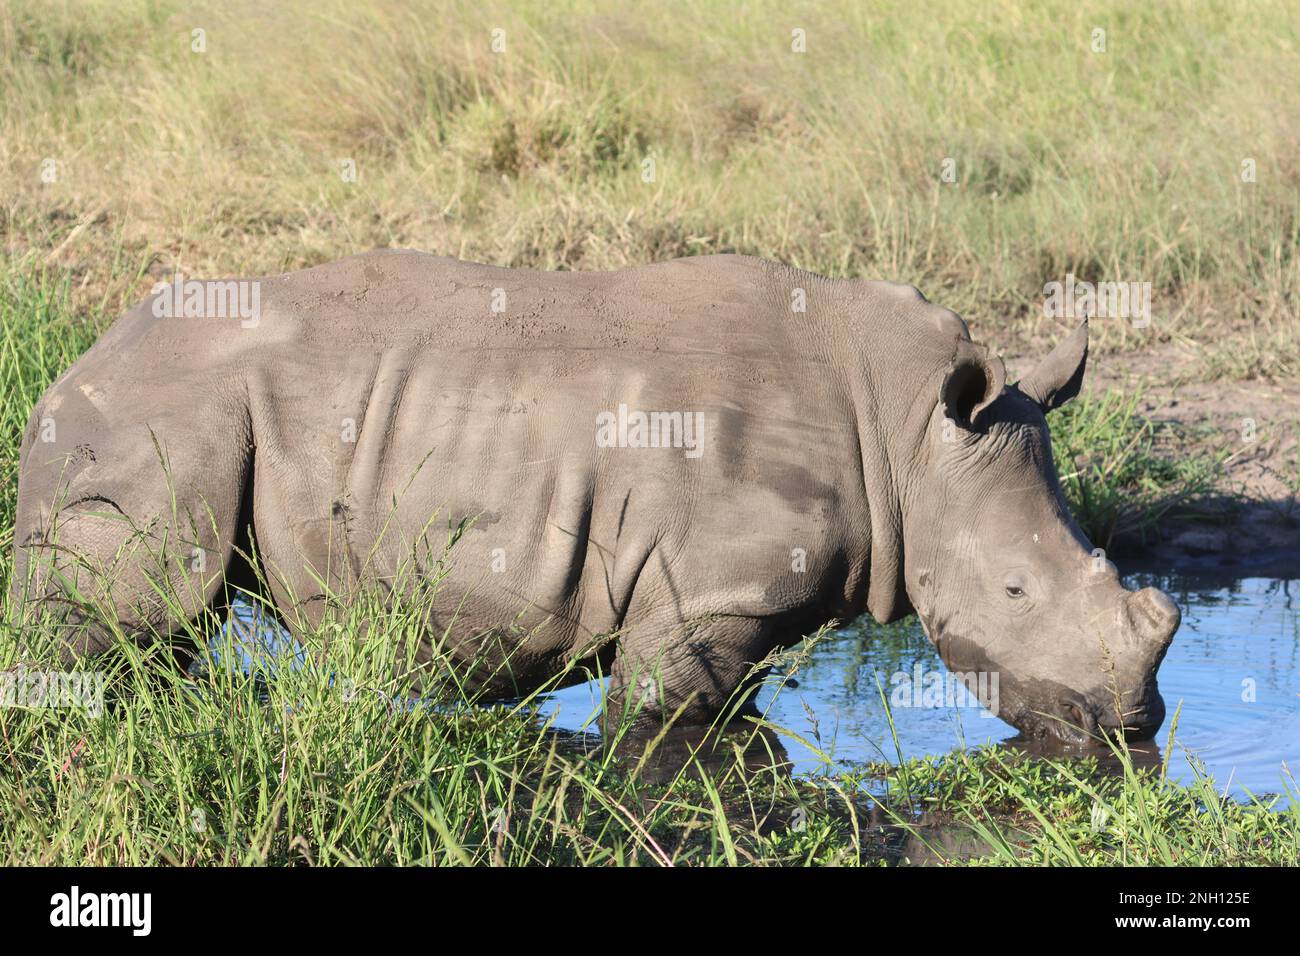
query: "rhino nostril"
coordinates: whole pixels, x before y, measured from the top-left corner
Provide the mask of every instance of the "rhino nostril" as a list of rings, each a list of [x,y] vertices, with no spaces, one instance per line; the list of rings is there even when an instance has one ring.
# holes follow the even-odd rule
[[[1135,740],[1142,740],[1152,738],[1162,725],[1166,713],[1164,701],[1154,680],[1140,690],[1130,693],[1103,706],[1098,718],[1098,731],[1111,738],[1123,737]]]
[[[1092,734],[1097,729],[1097,722],[1090,711],[1076,702],[1072,701],[1066,703],[1064,710],[1065,716],[1069,723],[1086,734]]]

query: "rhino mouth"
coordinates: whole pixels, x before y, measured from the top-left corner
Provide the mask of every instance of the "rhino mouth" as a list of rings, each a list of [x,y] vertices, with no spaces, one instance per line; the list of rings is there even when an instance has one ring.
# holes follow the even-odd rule
[[[1037,741],[1051,741],[1070,746],[1081,747],[1100,742],[1101,735],[1100,724],[1090,707],[1081,699],[1070,699],[1055,707],[1026,708],[1016,719],[1010,721],[1025,738]]]
[[[1124,693],[1118,705],[1113,688],[1079,692],[1051,680],[1017,680],[1013,670],[991,659],[968,634],[952,632],[945,621],[928,622],[922,614],[922,624],[949,670],[958,673],[981,672],[995,673],[1001,676],[1002,707],[994,713],[1021,733],[1028,740],[1050,741],[1074,747],[1100,746],[1108,739],[1145,740],[1154,736],[1165,718],[1165,707],[1153,673],[1136,691]]]
[[[1010,722],[1027,738],[1037,740],[1051,740],[1071,746],[1096,746],[1110,740],[1142,741],[1152,738],[1163,723],[1165,712],[1164,701],[1153,684],[1139,696],[1139,703],[1120,712],[1113,701],[1099,705],[1082,696],[1070,695],[1063,698],[1057,705],[1043,708],[1023,708]]]

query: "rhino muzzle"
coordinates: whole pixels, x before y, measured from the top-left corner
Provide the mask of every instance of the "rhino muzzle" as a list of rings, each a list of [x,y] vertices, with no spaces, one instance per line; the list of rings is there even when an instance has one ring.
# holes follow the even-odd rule
[[[1084,743],[1104,737],[1143,740],[1153,737],[1165,720],[1166,708],[1158,687],[1156,674],[1181,620],[1181,612],[1169,596],[1154,588],[1145,588],[1124,597],[1120,610],[1123,637],[1108,663],[1111,669],[1111,679],[1090,694],[1063,692],[1054,706],[1050,704],[1042,711],[1027,713],[1018,727],[1035,736],[1050,735],[1068,743]]]

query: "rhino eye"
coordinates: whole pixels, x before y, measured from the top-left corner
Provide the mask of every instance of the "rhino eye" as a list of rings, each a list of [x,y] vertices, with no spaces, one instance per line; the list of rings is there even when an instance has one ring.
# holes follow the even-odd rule
[[[1024,597],[1024,591],[1021,587],[1013,585],[1008,585],[1005,589],[1007,596],[1014,599]]]

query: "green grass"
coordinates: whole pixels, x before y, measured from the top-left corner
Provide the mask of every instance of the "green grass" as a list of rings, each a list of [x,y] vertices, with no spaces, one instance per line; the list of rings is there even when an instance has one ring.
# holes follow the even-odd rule
[[[1279,431],[1283,438],[1289,437],[1292,443],[1290,456],[1283,455],[1271,470],[1280,487],[1280,493],[1275,499],[1265,502],[1285,525],[1293,527],[1300,523],[1300,417],[1283,424]]]
[[[196,678],[173,667],[171,656],[123,644],[118,655],[99,662],[108,683],[107,708],[99,716],[75,710],[0,708],[5,773],[0,774],[0,861],[7,864],[332,865],[342,864],[447,865],[869,865],[923,860],[1001,864],[1295,864],[1300,861],[1300,813],[1270,798],[1243,803],[1224,798],[1207,779],[1186,788],[1124,762],[1121,775],[1099,773],[1095,759],[1038,761],[990,748],[844,772],[828,764],[820,774],[795,777],[777,771],[757,729],[736,733],[667,772],[639,742],[616,755],[547,729],[546,709],[537,699],[482,708],[450,680],[421,686],[428,708],[393,707],[416,691],[408,677],[393,677],[419,606],[382,609],[363,605],[308,634],[306,666],[267,678],[218,664]],[[28,631],[23,658],[49,666],[54,650]],[[0,666],[13,666],[17,641],[0,642]],[[359,614],[371,625],[367,640],[352,640]]]
[[[1222,496],[1224,454],[1201,450],[1182,454],[1174,447],[1178,425],[1154,422],[1139,412],[1143,392],[1111,390],[1101,394],[1085,393],[1048,417],[1062,486],[1073,514],[1093,545],[1109,552],[1116,543],[1149,542],[1163,525],[1200,513],[1197,506],[1212,496]]]

